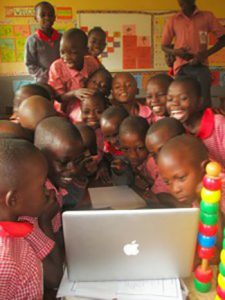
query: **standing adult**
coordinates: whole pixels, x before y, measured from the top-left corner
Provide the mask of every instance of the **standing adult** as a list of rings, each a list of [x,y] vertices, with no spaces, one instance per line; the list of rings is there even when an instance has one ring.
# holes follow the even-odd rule
[[[210,88],[211,84],[210,71],[207,64],[207,58],[225,46],[225,29],[211,12],[207,11],[202,11],[197,8],[194,0],[178,0],[181,11],[169,18],[164,28],[162,38],[162,49],[165,53],[173,55],[177,58],[174,63],[174,71],[175,75],[190,75],[195,77],[200,81],[203,101],[201,108],[205,108],[211,106],[211,99]],[[216,36],[217,40],[213,47],[208,49],[208,33],[211,32]],[[170,46],[174,41],[174,49]]]

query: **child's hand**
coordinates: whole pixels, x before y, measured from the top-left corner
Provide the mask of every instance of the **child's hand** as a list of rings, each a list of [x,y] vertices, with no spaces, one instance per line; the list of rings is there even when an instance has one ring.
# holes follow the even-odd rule
[[[46,223],[49,223],[59,211],[59,206],[56,197],[56,195],[54,190],[50,190],[46,191],[46,196],[47,200],[44,211],[40,217],[39,218],[39,224],[41,227],[41,224],[46,225]]]
[[[113,171],[115,173],[119,175],[123,174],[125,171],[127,167],[127,162],[124,161],[120,159],[114,159],[111,163],[111,168]]]
[[[91,175],[97,172],[98,166],[98,164],[96,160],[91,157],[89,157],[85,159],[83,163],[84,165],[85,170],[87,171],[89,175]]]
[[[174,49],[174,55],[182,58],[183,59],[188,61],[189,60],[193,58],[195,56],[187,51],[189,51],[189,49],[187,48],[184,47],[180,48]]]
[[[79,88],[81,89],[74,90],[74,96],[80,100],[81,101],[82,101],[86,98],[93,95],[95,92],[96,91],[91,89],[85,88]]]
[[[109,170],[106,165],[102,164],[104,165],[101,165],[97,172],[95,179],[100,181],[105,184],[110,184],[112,183],[111,178],[109,171]]]

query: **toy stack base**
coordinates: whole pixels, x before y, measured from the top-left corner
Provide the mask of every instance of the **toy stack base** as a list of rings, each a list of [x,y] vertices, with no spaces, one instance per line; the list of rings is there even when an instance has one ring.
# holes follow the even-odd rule
[[[218,278],[218,283],[216,291],[217,291],[217,294],[215,299],[220,300],[225,300],[225,230],[224,228],[223,235],[223,248],[220,255],[219,273]]]
[[[203,187],[201,191],[200,216],[199,230],[198,237],[198,247],[197,251],[198,255],[202,260],[201,265],[197,267],[194,273],[195,276],[194,281],[194,285],[196,290],[202,293],[210,292],[213,274],[212,270],[209,265],[209,261],[214,257],[215,253],[216,237],[218,229],[217,225],[219,217],[219,202],[221,198],[221,180],[219,176],[221,171],[221,168],[219,164],[214,162],[210,162],[206,167],[206,174],[203,180]],[[225,287],[225,276],[224,278],[224,289]],[[224,253],[224,263],[225,261],[225,251]]]

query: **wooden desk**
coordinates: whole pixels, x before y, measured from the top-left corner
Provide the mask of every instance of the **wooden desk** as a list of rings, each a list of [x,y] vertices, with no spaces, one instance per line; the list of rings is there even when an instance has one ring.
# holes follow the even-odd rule
[[[195,290],[193,281],[194,277],[192,272],[192,276],[183,280],[187,287],[189,291],[189,300],[213,300],[216,294],[217,278],[217,271],[218,269],[215,265],[213,268],[213,277],[212,288],[210,292],[206,293],[200,293]]]

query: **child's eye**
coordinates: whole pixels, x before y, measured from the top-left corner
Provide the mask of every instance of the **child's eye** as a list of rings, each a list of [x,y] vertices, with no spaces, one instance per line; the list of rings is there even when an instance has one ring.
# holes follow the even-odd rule
[[[166,185],[169,185],[170,184],[169,181],[170,180],[164,179],[163,180]]]
[[[152,99],[152,95],[147,95],[146,98],[148,99]]]
[[[180,95],[180,100],[184,101],[188,99],[188,96],[184,95],[182,95],[181,97]]]
[[[138,147],[137,146],[137,151],[141,151],[139,152],[144,151],[145,151],[146,148],[142,146]]]
[[[186,179],[186,175],[182,175],[184,176],[179,176],[178,179],[179,181],[184,182]]]
[[[173,98],[169,96],[167,96],[167,102],[172,102],[173,100]]]

